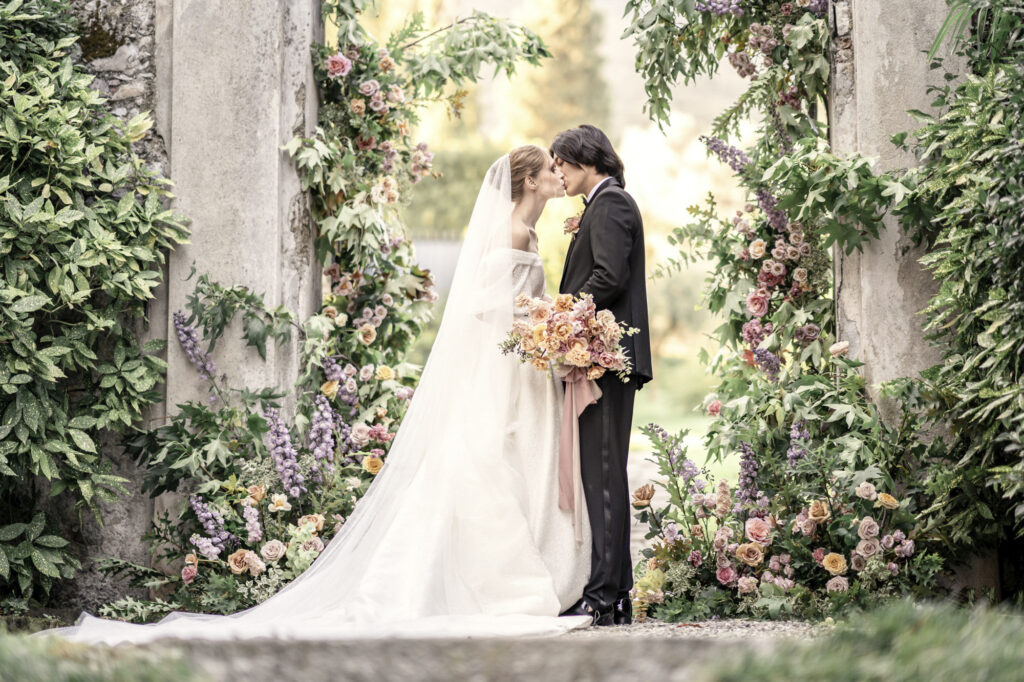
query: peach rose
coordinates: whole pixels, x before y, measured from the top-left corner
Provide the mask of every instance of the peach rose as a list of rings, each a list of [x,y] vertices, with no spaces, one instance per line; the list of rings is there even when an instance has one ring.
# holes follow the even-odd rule
[[[808,510],[808,518],[817,524],[827,521],[831,516],[831,512],[827,503],[820,500],[814,500],[811,504]]]
[[[373,343],[377,336],[376,328],[369,324],[365,324],[359,327],[357,337],[361,343],[368,346]]]
[[[303,516],[298,519],[297,525],[301,526],[307,523],[311,523],[315,526],[315,531],[321,531],[325,521],[325,517],[318,513],[316,514],[308,514]]]
[[[230,570],[237,575],[243,573],[248,570],[248,564],[246,558],[246,556],[249,550],[243,549],[239,549],[230,555],[227,560]]]
[[[654,486],[650,484],[647,484],[637,489],[633,494],[633,506],[638,509],[649,507],[655,491]]]
[[[751,567],[759,565],[763,562],[764,556],[762,547],[756,543],[745,543],[738,546],[736,550],[736,557]]]

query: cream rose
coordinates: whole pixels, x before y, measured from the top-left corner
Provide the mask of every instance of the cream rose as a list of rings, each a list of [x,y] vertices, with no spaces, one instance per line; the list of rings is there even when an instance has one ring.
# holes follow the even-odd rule
[[[750,243],[749,250],[751,257],[756,258],[762,258],[765,256],[767,247],[766,242],[762,239],[756,239]]]
[[[375,375],[378,380],[383,381],[389,381],[395,379],[395,371],[390,367],[385,365],[381,365],[377,367]]]
[[[881,552],[881,546],[877,538],[863,539],[859,542],[856,548],[857,553],[867,558],[869,558]]]
[[[860,498],[871,501],[875,500],[878,495],[875,487],[870,481],[865,481],[856,487],[855,494]]]
[[[260,553],[264,560],[272,563],[277,561],[285,555],[287,549],[285,544],[280,541],[275,539],[276,540],[271,540],[264,544],[260,551]]]
[[[857,530],[858,536],[862,539],[867,539],[876,538],[879,533],[879,524],[870,516],[861,520]]]

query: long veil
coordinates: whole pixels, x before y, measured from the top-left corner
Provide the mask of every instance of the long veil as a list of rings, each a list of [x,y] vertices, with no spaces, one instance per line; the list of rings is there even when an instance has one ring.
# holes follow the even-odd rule
[[[557,605],[538,604],[533,584],[502,585],[502,574],[521,575],[517,562],[529,560],[530,539],[491,525],[496,506],[509,503],[490,491],[514,488],[516,473],[503,463],[511,421],[515,362],[499,354],[498,343],[513,323],[515,278],[510,246],[511,180],[509,157],[505,154],[488,169],[470,219],[441,325],[416,391],[382,470],[343,527],[307,571],[262,604],[228,616],[175,612],[153,625],[137,625],[99,619],[84,613],[75,627],[49,631],[74,640],[111,643],[166,638],[438,636],[552,634],[582,625],[576,618],[557,618]],[[483,602],[497,589],[506,592],[496,611]]]

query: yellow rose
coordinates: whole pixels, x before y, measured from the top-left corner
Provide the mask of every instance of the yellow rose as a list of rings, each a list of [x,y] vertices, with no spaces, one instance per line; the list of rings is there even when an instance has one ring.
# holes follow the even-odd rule
[[[558,294],[554,300],[554,305],[556,312],[566,312],[571,310],[573,306],[573,300],[571,294]]]
[[[845,557],[842,555],[834,552],[826,554],[822,561],[822,565],[831,575],[839,575],[844,574],[847,570],[847,563]]]
[[[764,556],[762,548],[757,543],[745,543],[738,546],[735,556],[749,566],[753,567],[761,564],[763,560]]]
[[[328,381],[323,384],[320,389],[322,394],[330,399],[334,399],[338,393],[339,387],[339,382],[334,380]]]
[[[375,476],[380,471],[383,466],[383,460],[379,457],[375,455],[369,455],[363,459],[362,464],[363,469]]]
[[[877,502],[876,500],[875,506],[880,506],[889,510],[894,510],[898,508],[900,504],[899,500],[887,493],[878,493]]]
[[[532,333],[532,337],[535,344],[540,345],[545,340],[546,336],[546,324],[540,323],[533,327]]]
[[[378,365],[376,372],[376,378],[381,381],[389,381],[394,379],[396,375],[394,370],[388,366],[384,365]]]
[[[810,504],[808,514],[808,518],[816,523],[822,523],[830,519],[831,513],[827,503],[823,501],[817,500]]]
[[[231,571],[236,575],[243,573],[248,569],[247,554],[249,550],[243,549],[239,549],[229,556],[227,560]]]

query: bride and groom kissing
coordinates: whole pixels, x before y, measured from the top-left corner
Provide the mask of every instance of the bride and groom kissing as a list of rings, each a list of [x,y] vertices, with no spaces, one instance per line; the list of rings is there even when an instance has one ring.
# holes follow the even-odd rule
[[[638,206],[625,189],[624,167],[604,131],[583,125],[558,134],[547,151],[533,145],[518,147],[496,161],[486,173],[471,216],[436,340],[385,464],[349,518],[309,569],[262,604],[229,616],[175,612],[154,625],[134,625],[82,615],[75,626],[50,632],[73,640],[99,643],[140,642],[163,637],[218,639],[273,636],[285,638],[491,636],[555,634],[586,626],[631,623],[630,503],[626,466],[635,392],[652,378],[648,321],[643,224]],[[560,379],[500,353],[497,347],[513,325],[528,314],[515,301],[544,296],[545,280],[534,227],[549,200],[566,195],[584,197],[584,210],[568,247],[558,293],[592,297],[594,305],[638,332],[620,339],[632,370],[626,383],[610,371],[596,381],[601,397],[578,414],[578,459],[572,463],[570,504],[565,505],[562,427],[564,390]]]

